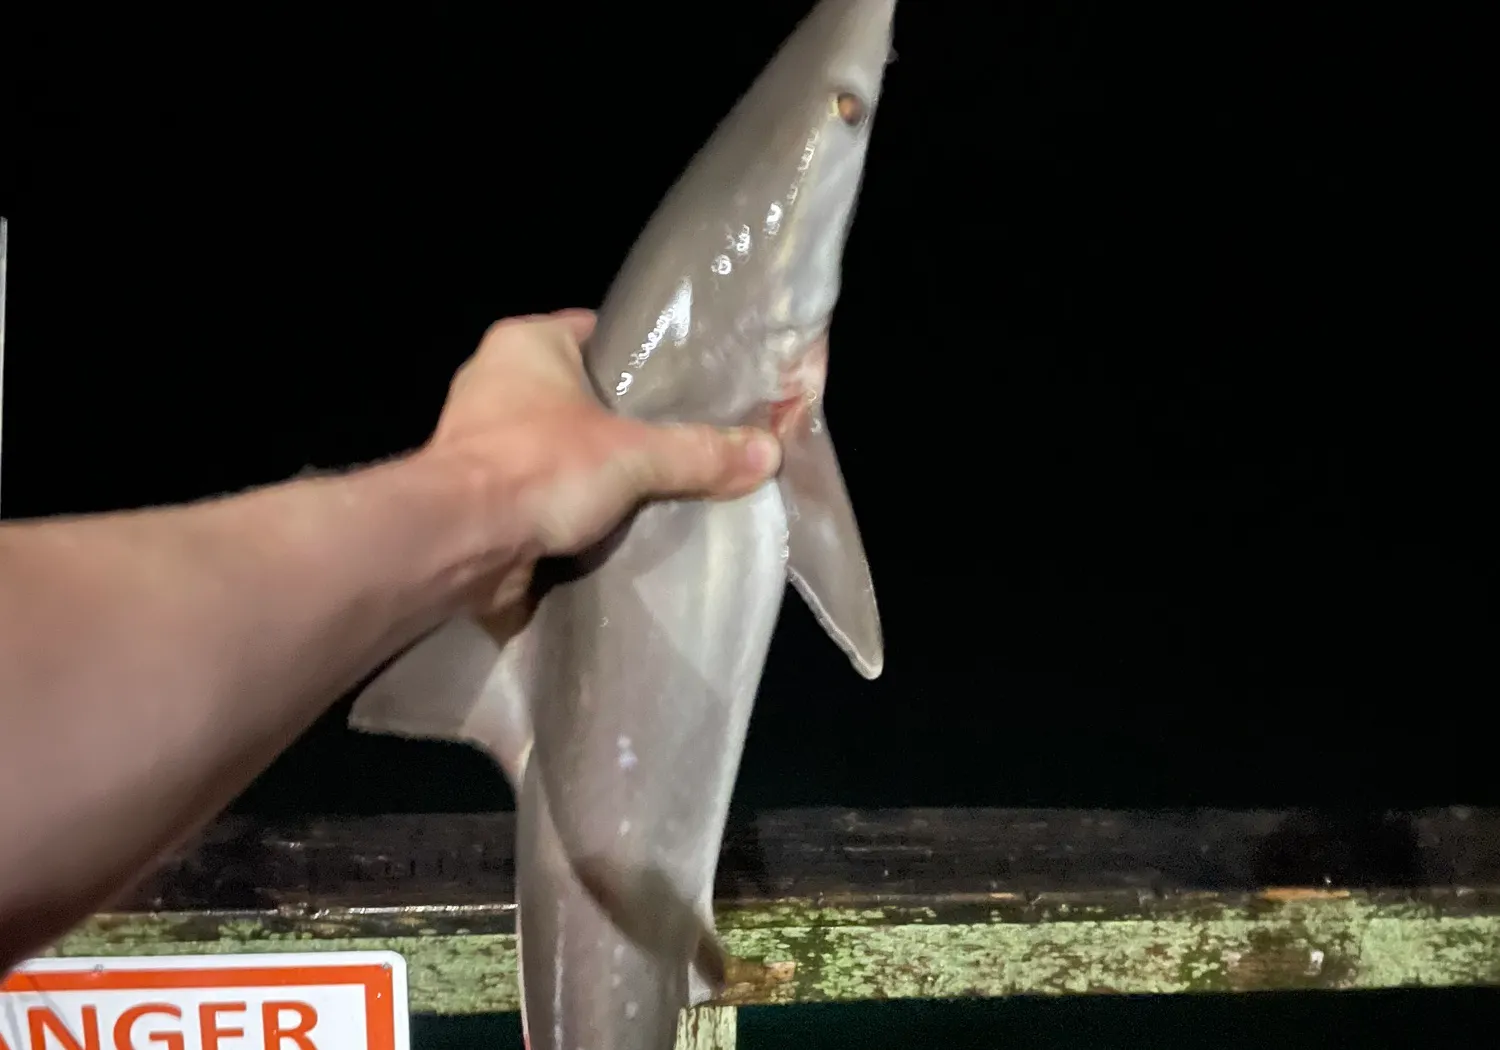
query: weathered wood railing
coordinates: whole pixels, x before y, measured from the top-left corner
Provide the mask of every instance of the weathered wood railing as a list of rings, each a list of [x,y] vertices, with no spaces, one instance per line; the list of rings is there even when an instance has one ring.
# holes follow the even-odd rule
[[[684,1043],[699,1046],[731,1045],[736,1004],[1084,993],[1153,993],[1500,984],[1500,811],[1449,810],[1369,815],[1209,811],[1154,813],[989,810],[789,811],[768,813],[730,828],[719,870],[717,922],[729,951],[752,963],[720,1003],[685,1019]],[[513,824],[509,815],[441,815],[268,823],[227,819],[164,868],[115,912],[97,916],[58,947],[56,955],[106,955],[384,948],[406,956],[413,1012],[474,1013],[518,1010],[514,945]]]

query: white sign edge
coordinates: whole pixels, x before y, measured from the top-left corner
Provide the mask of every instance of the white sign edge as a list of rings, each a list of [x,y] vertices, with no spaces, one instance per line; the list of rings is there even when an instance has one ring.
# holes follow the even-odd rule
[[[27,973],[92,971],[99,972],[121,972],[163,970],[198,970],[264,968],[326,968],[355,965],[384,965],[390,968],[392,985],[391,1006],[396,1050],[410,1050],[408,967],[404,955],[390,950],[367,951],[235,953],[116,956],[51,956],[30,959],[0,975],[0,979]],[[0,996],[26,994],[22,991],[0,991]]]

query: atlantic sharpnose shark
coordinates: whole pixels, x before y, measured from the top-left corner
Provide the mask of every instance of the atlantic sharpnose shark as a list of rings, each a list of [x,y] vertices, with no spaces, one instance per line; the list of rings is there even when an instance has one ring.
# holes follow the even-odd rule
[[[732,502],[677,501],[649,504],[542,597],[522,630],[502,639],[471,618],[448,622],[392,662],[357,699],[349,723],[358,730],[470,742],[495,757],[518,795],[518,926],[524,1026],[530,1050],[664,1050],[672,1045],[680,1008],[710,998],[722,985],[725,960],[713,934],[712,888],[727,812],[751,711],[788,578],[859,672],[872,680],[883,668],[883,639],[869,568],[823,411],[830,324],[840,290],[841,266],[891,46],[895,0],[820,0],[693,159],[642,232],[601,305],[583,357],[596,394],[611,410],[647,421],[769,426],[784,443],[778,479]]]

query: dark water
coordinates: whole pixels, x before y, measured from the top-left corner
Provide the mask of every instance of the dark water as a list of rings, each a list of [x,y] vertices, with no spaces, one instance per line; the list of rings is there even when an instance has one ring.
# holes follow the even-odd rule
[[[1477,730],[1497,694],[1492,291],[1494,224],[1477,22],[1436,8],[1230,3],[1010,3],[906,2],[835,324],[828,415],[865,535],[887,630],[887,674],[865,684],[790,598],[767,669],[734,805],[1386,806],[1500,803],[1490,736]],[[806,4],[770,2],[736,8],[548,5],[349,12],[260,5],[202,26],[124,8],[76,20],[15,4],[0,66],[0,209],[12,219],[3,487],[8,517],[188,499],[399,452],[424,439],[454,369],[496,316],[596,302],[653,204]],[[871,1046],[1437,1045],[1464,1026],[1500,1018],[1486,994],[1407,994],[897,1005],[745,1014],[745,1045]],[[349,736],[337,709],[238,803],[243,811],[381,812],[508,807],[500,779],[471,752]],[[421,1021],[418,1050],[495,1039],[490,1021]]]
[[[1154,1050],[1161,1047],[1213,1050],[1260,1050],[1271,1045],[1289,1050],[1322,1050],[1333,1047],[1390,1048],[1491,1045],[1499,992],[1464,991],[1445,993],[1371,993],[1045,1000],[1033,999],[975,1002],[908,1002],[860,1006],[741,1009],[738,1046],[746,1050],[796,1047],[800,1050],[904,1050],[923,1046],[959,1050],[1050,1050],[1083,1046],[1096,1050]],[[500,1050],[522,1047],[519,1022],[511,1018],[422,1018],[413,1023],[413,1039],[424,1050],[463,1050],[480,1044]]]

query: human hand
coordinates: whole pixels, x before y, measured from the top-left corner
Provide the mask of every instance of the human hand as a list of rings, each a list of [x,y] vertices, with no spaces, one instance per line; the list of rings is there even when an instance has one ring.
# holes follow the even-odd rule
[[[595,314],[582,309],[502,320],[490,328],[476,352],[456,374],[437,427],[425,452],[463,456],[496,474],[504,503],[494,513],[511,518],[521,547],[530,553],[480,599],[481,611],[496,611],[519,600],[528,587],[534,558],[576,553],[608,534],[639,502],[664,498],[732,499],[752,492],[780,468],[780,446],[770,433],[749,429],[727,430],[701,425],[654,425],[610,413],[589,390],[579,347],[595,327]]]

